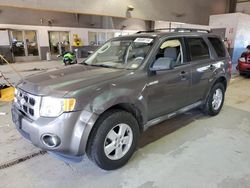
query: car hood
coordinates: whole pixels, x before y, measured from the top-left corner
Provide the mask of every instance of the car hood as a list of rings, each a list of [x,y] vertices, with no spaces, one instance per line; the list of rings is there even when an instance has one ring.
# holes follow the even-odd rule
[[[95,67],[80,65],[76,65],[57,70],[39,74],[27,77],[20,82],[17,87],[27,92],[35,95],[39,95],[46,96],[46,95],[53,96],[57,96],[61,97],[65,95],[69,92],[75,91],[82,88],[95,85],[95,84],[99,84],[102,82],[116,78],[126,74],[126,70],[107,68]]]

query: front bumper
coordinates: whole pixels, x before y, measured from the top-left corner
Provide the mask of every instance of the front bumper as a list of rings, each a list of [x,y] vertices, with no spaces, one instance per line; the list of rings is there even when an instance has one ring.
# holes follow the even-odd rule
[[[17,129],[24,137],[32,142],[32,144],[44,150],[67,156],[80,156],[84,154],[88,138],[92,128],[97,118],[97,115],[86,111],[80,111],[65,113],[60,116],[56,118],[50,118],[40,117],[36,120],[32,120],[19,110],[14,104],[12,108],[12,118],[15,125]],[[48,147],[44,142],[42,138],[45,134],[53,135],[57,136],[60,140],[60,144],[55,147]]]

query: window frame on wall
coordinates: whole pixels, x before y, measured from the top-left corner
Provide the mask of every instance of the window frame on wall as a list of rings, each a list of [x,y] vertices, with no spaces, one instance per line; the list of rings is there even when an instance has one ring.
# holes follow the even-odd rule
[[[107,41],[115,37],[115,32],[109,31],[103,32],[105,31],[97,31],[89,30],[88,33],[88,45],[91,46],[100,46],[102,45]],[[94,36],[95,34],[95,40],[93,44],[90,44],[94,41],[90,41],[90,34],[91,32]],[[101,36],[102,35],[104,36]]]
[[[48,34],[49,44],[50,51],[52,55],[57,55],[62,53],[63,52],[62,47],[63,49],[63,45],[60,43],[64,40],[61,40],[62,33],[67,33],[68,41],[67,40],[68,44],[68,49],[65,51],[71,51],[72,49],[70,41],[71,39],[70,35],[71,33],[72,32],[68,31],[63,30],[65,31],[53,30],[48,30]],[[56,33],[57,35],[57,39],[58,43],[57,41],[58,44],[57,45],[58,51],[56,52],[52,52],[52,47],[53,45],[51,44],[51,40],[50,36],[51,38],[50,34],[52,33]]]
[[[14,37],[13,33],[16,32],[20,32],[21,34],[22,41],[23,45],[23,54],[21,55],[15,54],[15,51],[14,51],[13,52],[14,57],[17,58],[26,58],[33,57],[35,58],[40,57],[40,51],[38,41],[38,34],[37,30],[18,29],[11,29],[10,32],[10,39],[11,45],[13,49],[14,50],[13,43],[14,43]],[[33,53],[29,53],[30,51],[28,44],[27,33],[29,32],[34,32],[35,36],[34,35],[35,39],[33,42],[35,42],[35,54],[31,55]]]

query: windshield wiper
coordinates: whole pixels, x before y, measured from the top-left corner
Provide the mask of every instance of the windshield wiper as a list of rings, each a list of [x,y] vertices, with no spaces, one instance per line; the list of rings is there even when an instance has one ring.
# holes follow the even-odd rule
[[[85,62],[80,63],[87,66],[103,67],[106,68],[121,69],[123,68],[121,68],[115,67],[103,64],[89,64]]]
[[[116,67],[111,66],[103,64],[91,64],[90,66],[102,67],[107,68],[114,68],[115,70]]]
[[[91,65],[89,64],[84,61],[80,64],[84,65],[89,66]]]

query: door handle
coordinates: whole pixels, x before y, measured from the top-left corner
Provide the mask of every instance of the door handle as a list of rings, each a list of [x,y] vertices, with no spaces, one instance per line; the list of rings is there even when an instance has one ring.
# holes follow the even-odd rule
[[[210,70],[213,71],[215,67],[212,63],[209,67]]]
[[[184,72],[183,70],[180,74],[180,76],[185,76],[186,74],[185,70]]]
[[[180,76],[182,81],[183,80],[187,80],[186,74],[188,74],[184,71],[181,71]]]

